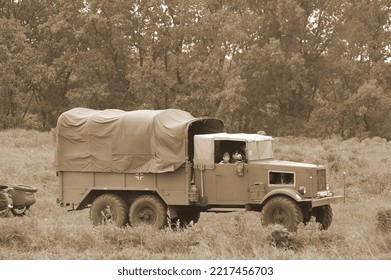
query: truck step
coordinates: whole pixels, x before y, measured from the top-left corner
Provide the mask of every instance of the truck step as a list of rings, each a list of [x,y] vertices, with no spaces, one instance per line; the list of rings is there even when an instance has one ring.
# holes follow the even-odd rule
[[[239,212],[246,211],[246,209],[244,208],[227,208],[229,207],[225,208],[217,207],[215,208],[211,208],[206,211],[209,212],[217,212],[221,213],[232,212]]]

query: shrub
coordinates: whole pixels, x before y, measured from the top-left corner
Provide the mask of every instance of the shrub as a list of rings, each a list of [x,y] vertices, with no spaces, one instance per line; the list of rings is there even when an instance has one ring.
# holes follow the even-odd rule
[[[33,220],[26,219],[20,218],[11,217],[7,218],[0,218],[0,248],[4,248],[7,250],[28,251],[33,250],[36,246],[36,241],[34,236],[37,234],[39,235],[39,231],[37,225]]]
[[[374,172],[370,173],[366,173],[361,176],[359,182],[359,184],[365,194],[378,195],[387,194],[388,190],[388,187],[391,181],[391,174],[385,174],[382,172]]]
[[[377,211],[376,216],[376,226],[381,232],[386,233],[391,233],[391,209],[381,209]]]

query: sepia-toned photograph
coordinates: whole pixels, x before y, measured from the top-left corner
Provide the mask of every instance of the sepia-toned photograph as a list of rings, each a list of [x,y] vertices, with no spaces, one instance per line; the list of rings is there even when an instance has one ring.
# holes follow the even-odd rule
[[[0,0],[0,202],[0,261],[53,260],[173,260],[182,261],[221,260],[390,261],[391,254],[391,0],[47,0]],[[258,277],[276,274],[272,267],[241,267],[216,267],[208,275]],[[121,264],[115,276],[136,275]]]

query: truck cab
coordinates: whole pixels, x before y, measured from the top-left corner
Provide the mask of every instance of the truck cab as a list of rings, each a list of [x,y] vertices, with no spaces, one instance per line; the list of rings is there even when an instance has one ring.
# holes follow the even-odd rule
[[[273,155],[273,138],[265,135],[238,133],[231,134],[225,133],[212,134],[195,135],[194,139],[195,151],[194,161],[195,185],[199,187],[203,203],[209,211],[215,211],[231,209],[233,210],[243,208],[250,210],[262,212],[266,223],[277,222],[284,218],[278,216],[292,214],[287,227],[291,229],[295,228],[297,222],[308,222],[311,215],[316,215],[323,228],[327,228],[331,225],[332,215],[330,203],[338,201],[343,197],[335,197],[326,184],[326,167],[322,165],[276,160]],[[229,162],[222,160],[223,155],[230,154]],[[274,206],[276,200],[278,205]]]
[[[254,168],[256,162],[273,158],[272,141],[272,137],[260,135],[217,133],[213,134],[196,135],[194,138],[195,148],[194,166],[195,170],[195,184],[200,186],[202,191],[208,199],[208,205],[215,208],[220,205],[225,206],[240,207],[248,204],[256,198],[259,200],[265,195],[265,191],[256,191],[265,185],[266,181],[262,179],[267,176],[264,169],[260,168]],[[229,154],[230,160],[226,163],[222,158],[224,154]],[[254,192],[257,192],[256,197]],[[250,187],[255,186],[255,188]]]

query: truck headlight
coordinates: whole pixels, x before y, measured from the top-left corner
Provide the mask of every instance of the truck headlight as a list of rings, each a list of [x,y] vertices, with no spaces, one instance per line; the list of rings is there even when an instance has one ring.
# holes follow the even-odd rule
[[[304,186],[300,186],[298,190],[300,194],[305,195],[306,193],[306,187]]]

